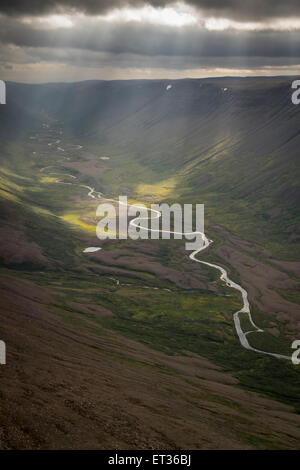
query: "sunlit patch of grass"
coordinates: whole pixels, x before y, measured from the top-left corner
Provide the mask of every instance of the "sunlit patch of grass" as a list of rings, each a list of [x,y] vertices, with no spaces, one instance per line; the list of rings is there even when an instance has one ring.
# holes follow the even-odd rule
[[[96,231],[96,225],[91,225],[80,220],[80,214],[70,213],[61,216],[61,219],[74,225],[78,228],[90,233],[95,233]]]
[[[170,178],[153,184],[138,184],[136,190],[138,197],[149,195],[157,199],[162,198],[170,197],[174,192],[176,185],[176,180],[175,176]]]
[[[26,180],[27,181],[31,179],[22,175],[16,174],[16,173],[12,171],[7,168],[4,168],[3,166],[1,167],[0,168],[0,173],[4,174],[5,176],[22,180]]]
[[[136,206],[140,205],[147,206],[145,207],[149,208],[151,204],[148,202],[143,201],[143,200],[131,198],[128,198],[127,202],[129,206],[130,205],[138,205]]]
[[[35,206],[31,204],[28,205],[28,206],[33,212],[37,214],[49,216],[56,217],[52,212],[42,207]]]
[[[41,182],[44,183],[54,183],[58,178],[56,177],[44,176],[41,178]]]
[[[9,179],[5,173],[6,172],[1,169],[0,170],[0,183],[1,189],[6,189],[7,191],[18,192],[22,192],[23,190],[23,188],[15,183]]]
[[[19,201],[20,201],[18,197],[17,197],[13,194],[1,188],[0,187],[1,198],[9,200],[18,202]]]

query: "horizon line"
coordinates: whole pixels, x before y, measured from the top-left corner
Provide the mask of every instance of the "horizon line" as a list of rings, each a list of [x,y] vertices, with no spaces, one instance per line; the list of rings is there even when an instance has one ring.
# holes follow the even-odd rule
[[[300,78],[300,76],[296,74],[292,74],[290,75],[259,75],[237,76],[226,75],[222,76],[215,76],[201,77],[197,78],[195,77],[173,78],[145,78],[113,79],[91,79],[68,81],[30,82],[26,82],[11,80],[1,80],[8,84],[31,85],[38,85],[73,84],[93,82],[127,82],[142,81],[146,82],[163,81],[186,81],[184,80],[196,81],[228,79],[250,80],[255,79],[281,79]]]

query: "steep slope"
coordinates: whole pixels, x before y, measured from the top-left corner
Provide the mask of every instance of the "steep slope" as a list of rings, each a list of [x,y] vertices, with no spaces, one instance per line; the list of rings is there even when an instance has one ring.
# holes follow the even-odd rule
[[[5,307],[0,312],[3,336],[9,340],[7,366],[1,366],[0,449],[209,449],[297,449],[299,438],[299,416],[293,414],[290,407],[236,388],[236,380],[199,356],[171,357],[95,325],[92,320],[84,315],[79,329],[75,307],[69,314],[69,322],[65,319],[61,310],[55,308],[55,297],[50,289],[40,288],[31,282],[0,276],[0,300]]]

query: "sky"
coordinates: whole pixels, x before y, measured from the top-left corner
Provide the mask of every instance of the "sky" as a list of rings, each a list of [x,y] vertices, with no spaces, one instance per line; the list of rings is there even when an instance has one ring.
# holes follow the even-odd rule
[[[89,0],[85,1],[71,0],[0,0],[0,79],[29,83],[77,81],[95,79],[113,80],[118,79],[196,78],[220,76],[300,75],[300,0],[188,0],[177,2],[166,0]]]

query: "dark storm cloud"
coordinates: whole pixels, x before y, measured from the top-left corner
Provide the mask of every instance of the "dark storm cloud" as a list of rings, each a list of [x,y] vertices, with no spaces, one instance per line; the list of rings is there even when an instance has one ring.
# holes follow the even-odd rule
[[[0,23],[0,43],[5,44],[12,44],[19,47],[70,48],[84,50],[107,52],[117,54],[128,53],[149,56],[154,56],[225,57],[233,57],[237,56],[254,57],[260,56],[269,57],[300,57],[300,31],[286,32],[262,31],[254,33],[229,30],[223,31],[209,31],[193,26],[188,26],[181,28],[160,25],[133,23],[118,24],[103,22],[92,24],[82,21],[73,28],[60,28],[55,30],[33,27],[16,19],[1,18]]]
[[[233,18],[237,20],[248,21],[280,17],[300,17],[300,4],[299,0],[187,0],[188,3],[200,9],[202,9],[209,15],[222,17]]]
[[[295,3],[291,0],[287,2],[269,1],[262,4],[254,0],[228,0],[223,2],[215,0],[189,0],[189,3],[205,9],[200,14],[197,22],[179,27],[142,21],[134,21],[128,22],[117,19],[108,21],[93,16],[106,12],[119,5],[144,6],[146,2],[137,0],[114,0],[78,2],[70,0],[43,2],[25,0],[21,2],[2,2],[0,8],[0,64],[1,74],[10,79],[37,81],[39,76],[43,80],[69,80],[73,70],[85,79],[97,77],[110,78],[115,73],[121,78],[132,78],[148,76],[164,76],[166,71],[175,71],[175,77],[196,70],[203,70],[203,76],[222,70],[244,71],[245,75],[256,69],[268,74],[271,69],[273,74],[285,67],[285,71],[300,70],[300,30],[277,30],[272,22],[265,21],[259,30],[251,31],[244,29],[208,30],[203,19],[212,16],[242,20],[265,19],[273,16],[291,16],[290,11],[296,16],[300,9],[300,0]],[[67,7],[79,11],[85,11],[86,15],[73,15],[70,22],[55,23],[55,20],[34,18],[47,13],[61,13]],[[165,0],[150,0],[153,6],[172,4]],[[256,14],[257,11],[261,12],[258,19]]]
[[[0,8],[0,12],[9,15],[42,15],[59,11],[72,10],[80,11],[90,15],[102,14],[114,8],[130,6],[137,7],[149,4],[155,7],[169,5],[173,4],[172,0],[87,0],[83,1],[77,0],[48,0],[44,1],[36,0],[1,0]],[[238,19],[243,21],[279,17],[291,17],[300,16],[300,4],[299,0],[185,0],[185,3],[192,5],[210,15]]]

